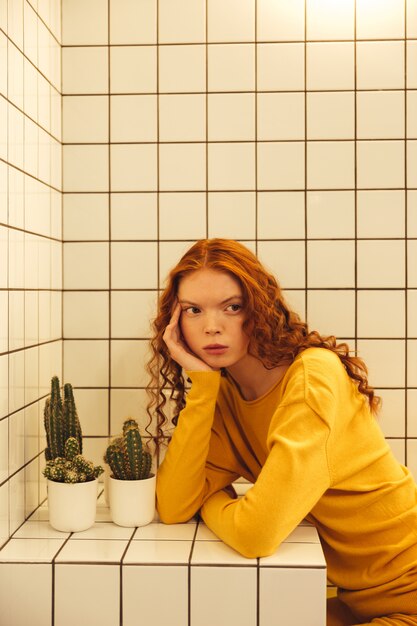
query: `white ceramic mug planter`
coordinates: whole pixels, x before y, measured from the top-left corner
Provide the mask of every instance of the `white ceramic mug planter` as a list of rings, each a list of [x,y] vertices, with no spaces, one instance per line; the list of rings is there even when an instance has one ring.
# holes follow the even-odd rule
[[[155,511],[156,474],[152,474],[149,478],[138,480],[124,480],[116,479],[110,476],[108,479],[110,511],[112,520],[115,524],[126,527],[130,527],[143,526],[150,523],[154,519]]]
[[[95,521],[97,501],[98,479],[80,483],[64,483],[47,480],[48,501],[49,513],[49,521],[52,527],[58,531],[71,532],[79,532],[88,529],[93,525]]]

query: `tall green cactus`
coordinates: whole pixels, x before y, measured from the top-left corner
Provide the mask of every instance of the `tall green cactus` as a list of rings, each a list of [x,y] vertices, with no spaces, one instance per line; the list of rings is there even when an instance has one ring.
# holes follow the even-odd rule
[[[147,451],[143,449],[142,440],[137,422],[133,419],[127,419],[123,425],[123,435],[118,437],[111,442],[108,447],[103,458],[110,467],[114,478],[122,480],[139,480],[148,478],[151,472],[152,460],[151,454]]]
[[[65,443],[69,437],[76,437],[79,447],[79,453],[82,453],[82,435],[81,426],[78,417],[73,394],[72,386],[68,383],[64,385],[64,404],[62,403],[59,380],[57,376],[54,376],[51,381],[51,396],[46,400],[44,410],[44,423],[47,440],[47,446],[45,450],[45,457],[47,461],[64,456],[64,449]]]

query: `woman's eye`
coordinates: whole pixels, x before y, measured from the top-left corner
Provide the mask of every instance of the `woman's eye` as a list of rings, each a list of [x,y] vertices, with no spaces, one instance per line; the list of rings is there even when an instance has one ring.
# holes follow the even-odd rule
[[[198,314],[200,311],[199,307],[191,306],[184,309],[187,313],[188,313],[192,315]]]
[[[242,308],[243,307],[239,304],[232,304],[227,307],[227,308],[233,312],[237,312],[241,310]]]

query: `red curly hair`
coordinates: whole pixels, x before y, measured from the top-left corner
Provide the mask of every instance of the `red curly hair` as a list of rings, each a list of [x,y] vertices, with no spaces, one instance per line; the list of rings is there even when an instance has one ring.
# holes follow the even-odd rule
[[[163,334],[171,318],[180,280],[186,275],[204,268],[228,273],[238,281],[242,290],[245,319],[243,327],[251,336],[249,348],[250,353],[260,359],[266,368],[272,368],[284,361],[291,362],[302,351],[310,347],[321,347],[335,352],[341,360],[349,376],[358,383],[358,389],[368,400],[372,412],[376,413],[381,402],[368,383],[366,366],[361,358],[350,356],[347,343],[337,344],[334,335],[323,337],[316,331],[309,331],[307,324],[287,305],[276,279],[268,273],[254,254],[243,245],[233,240],[215,238],[197,241],[183,256],[169,274],[166,287],[159,300],[159,311],[153,323],[152,356],[147,366],[150,382],[147,388],[150,398],[147,410],[151,423],[155,412],[157,418],[155,444],[158,451],[161,442],[165,440],[163,428],[168,419],[164,411],[169,389],[169,398],[175,402],[174,416],[171,421],[176,426],[179,413],[185,405],[185,383],[181,366],[172,359],[163,340]]]

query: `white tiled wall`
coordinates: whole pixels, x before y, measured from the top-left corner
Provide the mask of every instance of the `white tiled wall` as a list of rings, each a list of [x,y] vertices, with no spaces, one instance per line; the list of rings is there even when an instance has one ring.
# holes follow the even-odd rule
[[[417,433],[417,273],[417,0],[366,1],[284,0],[151,0],[139,3],[132,0],[63,0],[64,284],[64,374],[82,389],[82,407],[94,422],[91,445],[98,457],[103,447],[100,438],[117,431],[124,416],[131,412],[145,425],[143,368],[151,315],[168,269],[197,238],[221,236],[242,240],[276,273],[294,307],[324,334],[333,333],[357,348],[370,366],[370,380],[385,400],[381,423],[397,455],[417,473],[415,448]]]
[[[0,5],[0,546],[15,531],[45,496],[40,476],[40,464],[43,436],[40,426],[43,398],[48,391],[51,375],[62,371],[62,268],[61,199],[62,193],[61,118],[61,9],[59,0],[1,0]]]

